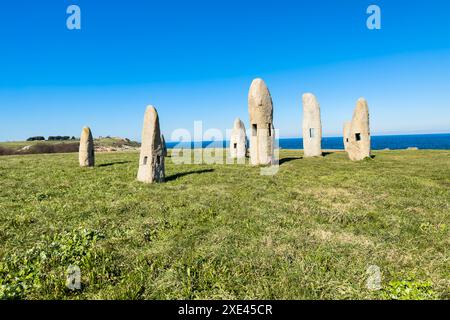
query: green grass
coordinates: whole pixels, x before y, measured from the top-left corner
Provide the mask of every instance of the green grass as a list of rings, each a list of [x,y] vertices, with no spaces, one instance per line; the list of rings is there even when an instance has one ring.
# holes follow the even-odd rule
[[[0,157],[0,298],[39,299],[347,299],[450,299],[450,151],[376,151],[374,159],[356,163],[348,161],[344,153],[336,152],[323,158],[301,159],[301,151],[282,151],[283,162],[277,176],[261,176],[259,168],[246,165],[176,165],[166,158],[166,184],[145,185],[136,181],[138,153],[107,153],[97,155],[97,168],[79,169],[76,154],[64,154]],[[82,289],[74,292],[67,289],[65,272],[70,264],[81,268]],[[367,267],[377,265],[382,271],[381,290],[371,291],[366,288]]]

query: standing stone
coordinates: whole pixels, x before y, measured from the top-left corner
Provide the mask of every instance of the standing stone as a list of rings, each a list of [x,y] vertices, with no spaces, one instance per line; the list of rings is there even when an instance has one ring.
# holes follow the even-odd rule
[[[274,138],[273,115],[273,105],[270,93],[265,83],[262,79],[254,79],[249,90],[248,101],[248,107],[250,118],[251,131],[250,146],[250,161],[252,165],[266,165],[273,164],[274,160]]]
[[[166,157],[167,157],[167,148],[165,139],[164,135],[161,135],[161,138],[163,146],[163,156]]]
[[[320,106],[315,96],[311,93],[307,93],[302,96],[303,108],[303,139],[304,157],[315,157],[322,156],[321,142],[322,140],[322,130],[320,110]]]
[[[232,159],[242,159],[246,157],[247,149],[247,140],[245,126],[243,122],[237,117],[234,122],[234,126],[231,134],[230,143],[230,155]]]
[[[347,153],[348,150],[348,147],[350,131],[351,123],[350,121],[346,121],[344,124],[343,135],[343,139],[344,149]]]
[[[155,183],[164,182],[165,176],[165,168],[164,149],[163,142],[160,130],[159,119],[156,109],[152,106],[148,106],[145,113],[142,134],[142,141],[139,164],[139,168],[137,180],[146,183]]]
[[[371,142],[369,122],[369,113],[367,101],[363,98],[360,98],[357,103],[356,107],[354,111],[353,116],[350,127],[349,140],[347,148],[350,160],[354,161],[358,161],[362,160],[371,156]]]
[[[91,130],[89,127],[83,127],[80,139],[79,154],[79,163],[81,167],[94,167],[95,163],[95,159],[94,142]]]

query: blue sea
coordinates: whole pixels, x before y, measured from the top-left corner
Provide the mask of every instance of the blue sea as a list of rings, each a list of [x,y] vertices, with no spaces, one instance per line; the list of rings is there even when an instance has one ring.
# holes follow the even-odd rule
[[[374,136],[371,137],[372,150],[378,150],[389,149],[394,150],[405,149],[411,147],[416,147],[420,149],[443,150],[450,150],[450,134],[419,134],[415,135],[396,135]],[[303,139],[299,138],[283,138],[279,140],[279,145],[281,149],[303,149]],[[322,139],[322,149],[344,149],[342,137],[326,137]],[[208,148],[212,147],[217,148],[224,147],[228,147],[228,141],[215,142],[207,141],[203,141],[202,143],[196,142],[191,142],[191,147],[199,148],[200,144],[204,148]],[[172,148],[180,143],[168,142],[166,147]],[[185,147],[189,146],[189,142],[181,144]]]

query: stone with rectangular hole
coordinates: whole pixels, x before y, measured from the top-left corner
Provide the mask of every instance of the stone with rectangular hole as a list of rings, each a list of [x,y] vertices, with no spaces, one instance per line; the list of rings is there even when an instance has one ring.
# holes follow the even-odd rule
[[[234,122],[233,131],[232,129],[230,140],[230,157],[233,159],[245,159],[247,152],[247,140],[245,126],[243,122],[237,117]]]
[[[322,128],[321,121],[320,106],[315,96],[311,93],[307,93],[302,96],[303,110],[303,141],[304,157],[315,157],[322,156],[321,142],[322,138]]]
[[[248,108],[250,117],[251,131],[252,129],[250,140],[250,163],[253,165],[270,165],[274,163],[274,138],[273,115],[273,102],[269,91],[265,83],[262,79],[254,79],[251,85],[248,96]]]
[[[358,161],[362,160],[371,156],[371,140],[369,118],[369,114],[368,103],[364,98],[360,98],[357,102],[353,115],[348,134],[347,151],[349,158],[353,161]]]
[[[142,134],[142,142],[140,154],[139,167],[137,180],[146,183],[157,183],[164,182],[165,178],[165,158],[166,152],[164,139],[160,131],[159,118],[156,109],[152,106],[148,106],[145,113]]]

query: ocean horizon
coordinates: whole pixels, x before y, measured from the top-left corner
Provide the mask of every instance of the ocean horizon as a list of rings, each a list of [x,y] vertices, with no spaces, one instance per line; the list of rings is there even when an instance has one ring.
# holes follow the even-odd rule
[[[394,150],[398,150],[410,148],[416,148],[424,150],[450,150],[450,133],[445,134],[423,134],[401,135],[394,135],[372,136],[371,141],[372,150],[382,150],[387,149]],[[213,141],[191,142],[168,142],[166,147],[170,149],[176,146],[181,147],[188,147],[190,143],[191,148],[214,148],[229,147],[229,140],[224,141]],[[303,149],[303,138],[282,138],[278,140],[280,149],[291,149],[298,150]],[[324,137],[322,140],[322,149],[327,149],[344,150],[343,137]]]

